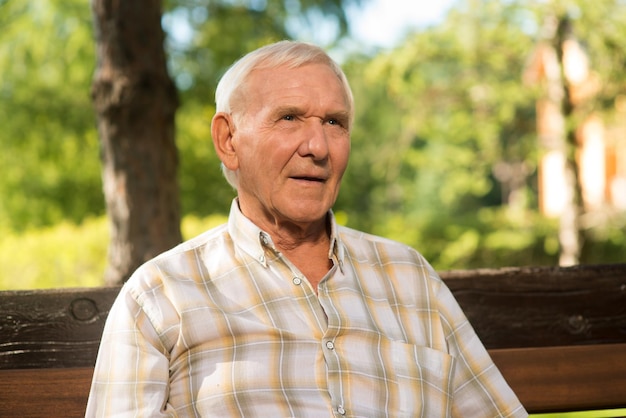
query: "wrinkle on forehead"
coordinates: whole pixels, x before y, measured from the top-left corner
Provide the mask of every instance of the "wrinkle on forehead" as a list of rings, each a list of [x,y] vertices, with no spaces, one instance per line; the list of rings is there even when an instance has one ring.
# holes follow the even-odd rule
[[[320,91],[320,98],[328,99],[325,94],[331,89],[322,86],[307,84],[307,78],[303,82],[302,78],[285,77],[286,73],[293,72],[310,67],[317,67],[326,69],[333,76],[337,83],[336,85],[342,98],[341,103],[337,102],[337,110],[333,110],[332,113],[339,115],[345,120],[345,114],[349,115],[346,119],[350,120],[352,115],[350,107],[350,102],[348,94],[345,90],[340,77],[334,72],[332,68],[324,63],[310,63],[298,67],[282,66],[270,68],[258,68],[251,71],[248,77],[242,85],[233,93],[231,108],[233,114],[238,113],[243,116],[249,110],[255,110],[251,105],[256,104],[261,108],[264,103],[262,98],[280,88],[287,90],[293,88],[295,92],[294,99],[302,95],[302,100],[312,98],[309,96],[305,96],[300,90],[307,88]],[[296,105],[299,99],[294,101]],[[289,81],[293,81],[290,86]],[[260,94],[261,98],[257,98]]]

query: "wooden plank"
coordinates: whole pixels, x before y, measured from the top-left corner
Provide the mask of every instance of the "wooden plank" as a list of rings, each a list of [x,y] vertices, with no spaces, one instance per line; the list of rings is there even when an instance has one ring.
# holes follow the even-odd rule
[[[0,370],[0,417],[41,418],[59,417],[70,418],[84,417],[93,370],[90,366],[85,368],[47,369]]]
[[[528,411],[532,413],[615,408],[626,408],[626,344],[611,345],[509,349],[490,350],[491,356]],[[88,367],[60,369],[22,369],[0,370],[0,417],[83,417],[86,405],[93,369]]]
[[[61,289],[30,291],[16,291],[0,292],[0,369],[56,367],[82,367],[94,365],[105,320],[115,297],[119,291],[119,287],[103,287],[91,289]]]
[[[484,344],[488,348],[517,348],[528,347],[626,343],[626,264],[567,267],[547,267],[488,269],[442,272],[442,276],[453,293]]]
[[[547,267],[497,269],[443,272],[442,276],[452,291],[506,378],[530,412],[545,412],[601,408],[626,408],[626,264],[605,266],[580,266],[569,268]],[[120,287],[109,288],[0,292],[0,416],[38,417],[61,416],[68,417],[83,416],[101,333],[110,307]]]
[[[511,268],[442,272],[442,276],[459,302],[486,348],[519,348],[523,347],[626,343],[626,264],[599,266]],[[86,367],[94,364],[104,323],[119,287],[103,287],[90,289],[66,289],[0,292],[0,369],[59,367]]]
[[[605,344],[601,345],[490,350],[490,355],[522,403],[529,412],[561,412],[583,410],[619,408],[626,407],[626,344]]]

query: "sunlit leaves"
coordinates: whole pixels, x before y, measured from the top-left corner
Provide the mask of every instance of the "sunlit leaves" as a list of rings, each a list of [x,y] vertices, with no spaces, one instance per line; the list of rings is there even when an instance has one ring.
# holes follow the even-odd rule
[[[82,1],[10,2],[0,5],[0,20],[4,23],[0,32],[0,72],[2,76],[0,91],[0,136],[1,140],[0,163],[3,175],[0,181],[0,226],[18,230],[51,224],[66,219],[79,221],[89,214],[103,212],[97,137],[89,95],[92,71],[95,66],[89,9]]]
[[[460,1],[442,25],[417,32],[391,52],[376,56],[362,68],[349,65],[357,97],[358,110],[350,177],[351,184],[367,186],[369,190],[349,188],[350,195],[339,201],[354,226],[368,228],[414,245],[439,267],[465,268],[495,263],[502,265],[554,262],[551,240],[556,225],[542,224],[536,208],[536,182],[537,146],[534,108],[538,91],[522,83],[522,75],[537,41],[544,19],[559,2],[531,1],[469,1]],[[597,5],[582,1],[563,2],[578,7],[579,15],[576,21],[579,36],[595,48],[590,52],[596,69],[607,82],[606,102],[614,107],[616,94],[624,83],[623,47],[626,43],[624,24],[609,35],[598,27],[610,28],[623,22],[624,2],[605,0]],[[366,203],[370,217],[349,210],[351,200]],[[519,222],[510,217],[511,213],[533,222]],[[476,216],[488,208],[492,216]]]

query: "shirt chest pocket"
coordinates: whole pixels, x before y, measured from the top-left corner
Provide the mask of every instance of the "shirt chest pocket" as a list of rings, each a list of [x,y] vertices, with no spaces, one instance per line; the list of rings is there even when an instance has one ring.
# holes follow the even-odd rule
[[[450,415],[451,394],[455,359],[447,353],[421,346],[417,346],[396,341],[390,341],[390,354],[394,377],[397,382],[396,391],[392,391],[392,404],[396,410],[396,417],[414,416],[417,411],[421,411],[421,416],[432,417],[445,417]]]

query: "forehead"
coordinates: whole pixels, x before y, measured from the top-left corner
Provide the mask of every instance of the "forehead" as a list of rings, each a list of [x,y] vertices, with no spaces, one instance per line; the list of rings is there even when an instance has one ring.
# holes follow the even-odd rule
[[[293,68],[285,66],[281,66],[273,68],[266,68],[253,70],[248,77],[245,90],[249,100],[253,100],[259,104],[267,103],[273,100],[299,100],[331,102],[344,107],[348,107],[348,99],[342,83],[338,76],[328,65],[320,63],[312,63]]]

